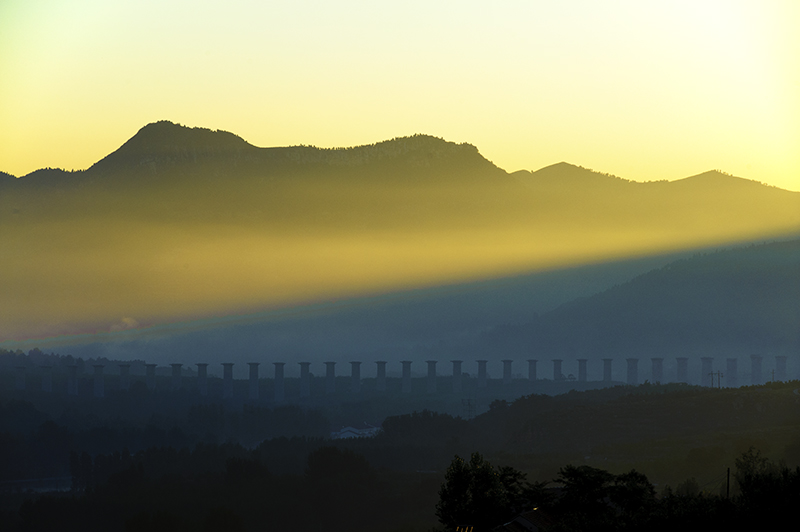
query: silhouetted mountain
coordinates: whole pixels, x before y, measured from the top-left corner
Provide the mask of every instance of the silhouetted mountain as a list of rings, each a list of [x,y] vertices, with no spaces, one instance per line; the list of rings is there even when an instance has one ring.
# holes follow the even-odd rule
[[[465,154],[478,155],[477,148],[467,144],[459,145],[426,135],[398,138],[374,144],[347,148],[322,149],[311,146],[299,146],[276,148],[257,148],[232,133],[201,128],[189,128],[166,121],[148,124],[116,151],[92,166],[91,170],[101,170],[124,166],[147,166],[154,163],[171,164],[183,162],[197,163],[203,158],[239,158],[257,160],[266,165],[284,159],[303,164],[322,163],[335,166],[340,165],[357,166],[388,159],[394,164],[405,163],[411,166],[430,166],[436,160]]]
[[[6,180],[5,184],[14,186],[18,188],[29,186],[41,189],[57,186],[69,186],[72,184],[65,180],[65,178],[83,174],[80,172],[72,172],[57,168],[46,168],[36,170],[18,179],[10,180]]]
[[[152,168],[157,165],[167,165],[185,162],[199,163],[205,159],[220,158],[235,158],[238,153],[257,149],[239,137],[224,131],[214,131],[203,128],[189,128],[174,124],[168,121],[160,121],[145,126],[118,149],[93,165],[88,172],[110,172],[143,166]]]
[[[756,181],[736,177],[717,170],[712,170],[697,175],[674,181],[673,183],[688,187],[690,186],[699,191],[705,191],[712,190],[717,191],[721,188],[727,188],[731,189],[735,188],[742,189],[746,189],[751,191],[762,190],[765,185]]]
[[[479,154],[474,145],[459,145],[429,136],[417,135],[348,149],[322,149],[313,147],[257,148],[231,133],[158,122],[146,126],[122,146],[84,172],[69,173],[70,180],[59,180],[64,171],[36,171],[23,178],[23,189],[62,185],[57,198],[48,198],[36,193],[22,197],[18,209],[24,212],[25,203],[37,204],[38,209],[77,210],[81,216],[145,217],[150,221],[212,222],[230,223],[230,217],[280,226],[340,226],[350,229],[432,224],[449,226],[525,217],[531,201],[530,193]],[[48,205],[54,199],[59,205]]]
[[[146,325],[260,311],[431,286],[453,284],[625,258],[670,253],[791,234],[800,228],[800,194],[720,174],[705,174],[675,182],[636,183],[562,163],[531,173],[509,174],[481,156],[474,146],[418,135],[346,149],[323,149],[305,146],[260,149],[229,133],[160,122],[146,126],[117,150],[85,171],[41,170],[5,184],[0,199],[0,247],[4,252],[0,277],[8,280],[4,311],[0,311],[3,339],[115,329],[137,323]]]
[[[512,175],[526,185],[535,190],[557,189],[574,193],[580,193],[589,189],[604,189],[609,190],[615,187],[619,189],[626,184],[636,184],[636,182],[630,181],[614,176],[597,172],[564,162],[560,162],[532,172],[523,170],[515,172]]]
[[[505,173],[481,157],[474,145],[459,145],[426,135],[398,138],[371,145],[340,149],[322,149],[311,146],[259,148],[228,132],[185,127],[163,121],[147,125],[122,146],[86,171],[87,176],[101,176],[105,180],[118,180],[133,176],[139,186],[146,177],[158,176],[158,181],[172,183],[188,180],[186,184],[225,187],[244,181],[266,181],[274,188],[298,182],[331,184],[392,185],[413,183],[431,185],[438,181],[456,178],[461,186],[485,180],[480,171],[505,177]]]
[[[2,186],[6,184],[11,184],[15,182],[17,178],[13,175],[5,172],[0,171],[0,186]]]
[[[559,163],[534,172],[516,172],[512,175],[534,192],[539,205],[559,205],[564,219],[608,227],[644,229],[664,234],[679,232],[690,234],[704,231],[705,226],[724,226],[730,230],[756,236],[758,227],[781,225],[786,221],[797,219],[800,206],[800,193],[790,192],[753,181],[713,171],[674,181],[635,182],[564,163]]]

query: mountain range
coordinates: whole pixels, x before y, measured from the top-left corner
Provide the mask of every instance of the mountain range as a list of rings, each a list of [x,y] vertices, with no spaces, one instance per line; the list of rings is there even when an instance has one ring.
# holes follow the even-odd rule
[[[259,336],[256,325],[284,313],[337,315],[391,301],[394,309],[378,332],[404,322],[412,330],[425,329],[414,317],[431,315],[409,303],[405,315],[398,314],[397,301],[425,301],[438,311],[429,328],[444,326],[441,316],[459,308],[442,302],[441,294],[460,294],[457,306],[498,308],[493,319],[478,309],[445,333],[403,339],[402,348],[424,351],[441,341],[457,350],[492,350],[491,339],[505,322],[510,327],[501,343],[518,352],[523,345],[572,346],[573,351],[625,349],[584,332],[564,340],[580,319],[556,308],[576,297],[592,295],[696,251],[790,237],[800,229],[800,194],[712,171],[671,182],[634,182],[561,162],[534,172],[506,172],[482,157],[476,147],[418,135],[343,150],[309,147],[259,148],[230,133],[159,122],[146,126],[114,152],[82,172],[42,169],[21,178],[0,174],[0,278],[3,282],[0,343],[65,335],[100,333],[132,327],[185,323],[184,332],[239,318]],[[340,350],[381,351],[380,334],[365,345],[345,341]],[[292,341],[241,341],[243,346],[288,346]],[[784,330],[781,350],[795,345]],[[296,350],[327,344],[320,339]],[[98,337],[86,336],[78,344],[97,342]],[[175,334],[157,334],[161,342]]]

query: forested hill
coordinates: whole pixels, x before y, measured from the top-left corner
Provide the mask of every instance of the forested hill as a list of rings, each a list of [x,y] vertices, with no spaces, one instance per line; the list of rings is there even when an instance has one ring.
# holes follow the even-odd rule
[[[467,144],[457,144],[427,135],[417,135],[394,139],[369,145],[346,148],[323,149],[312,146],[257,148],[232,133],[201,128],[187,128],[163,121],[147,125],[118,149],[91,167],[90,171],[115,171],[126,167],[145,166],[153,169],[154,165],[170,166],[188,162],[195,164],[207,163],[214,159],[240,165],[261,164],[264,171],[279,169],[282,164],[291,163],[356,166],[387,160],[392,164],[429,166],[437,159],[448,159],[450,164],[458,157],[469,159],[471,163],[490,169],[494,166],[481,157],[474,146]]]
[[[16,182],[16,177],[12,175],[5,172],[0,171],[0,186],[3,186],[5,184],[11,184]]]
[[[562,162],[533,172],[521,171],[510,174],[534,193],[537,203],[546,210],[548,205],[559,205],[561,223],[579,225],[595,224],[610,231],[651,231],[655,234],[673,233],[678,234],[702,233],[710,226],[724,225],[728,230],[756,235],[760,227],[781,225],[783,220],[792,226],[800,213],[800,193],[787,191],[751,180],[737,177],[715,170],[673,181],[635,182]]]
[[[479,349],[502,345],[505,352],[535,351],[555,357],[578,358],[670,357],[685,356],[747,357],[751,354],[774,355],[795,355],[800,349],[800,239],[719,251],[677,261],[595,295],[573,301],[542,315],[532,323],[496,328],[484,338]]]
[[[621,249],[651,247],[673,250],[691,244],[743,239],[800,229],[800,194],[712,171],[673,182],[638,183],[561,162],[534,172],[507,173],[484,158],[474,145],[454,143],[426,135],[415,135],[352,148],[322,149],[310,146],[258,148],[229,132],[186,127],[164,121],[146,125],[118,149],[84,171],[38,170],[18,179],[1,178],[0,223],[63,222],[90,217],[100,226],[120,220],[155,222],[243,224],[254,229],[306,228],[351,231],[375,230],[472,231],[504,231],[495,240],[529,235],[540,249],[542,241],[567,240],[569,248],[586,247],[596,232],[602,246]],[[581,250],[569,250],[568,255],[582,254]]]
[[[61,218],[94,217],[99,226],[119,220],[197,224],[201,223],[246,225],[249,229],[282,231],[298,228],[353,231],[393,228],[447,230],[465,226],[517,223],[528,217],[533,193],[481,156],[474,146],[449,142],[425,135],[398,138],[376,144],[343,149],[324,149],[308,146],[257,148],[229,132],[183,127],[166,121],[147,125],[115,151],[84,171],[72,172],[50,169],[39,170],[4,185],[5,200],[0,203],[0,221],[23,222],[33,213],[52,212]],[[16,216],[6,219],[7,207],[15,209]]]
[[[71,179],[64,179],[60,184],[65,188],[90,185],[101,189],[123,185],[132,186],[154,186],[165,183],[180,184],[187,187],[212,184],[220,188],[243,186],[250,180],[269,180],[274,186],[284,180],[322,180],[346,181],[377,180],[386,186],[398,180],[429,184],[458,175],[461,184],[475,184],[488,179],[501,180],[520,191],[520,187],[501,170],[481,156],[473,145],[457,144],[427,135],[415,135],[357,147],[325,149],[309,146],[258,148],[229,132],[185,127],[164,121],[146,125],[119,148],[84,171],[68,173]],[[39,170],[17,181],[17,186],[37,187],[52,176]]]

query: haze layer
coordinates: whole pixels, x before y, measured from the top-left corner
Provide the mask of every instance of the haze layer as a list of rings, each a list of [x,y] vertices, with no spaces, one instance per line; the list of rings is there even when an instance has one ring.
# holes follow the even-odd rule
[[[159,122],[145,127],[119,149],[84,172],[38,171],[21,179],[0,176],[0,278],[2,282],[1,340],[109,330],[289,306],[304,303],[491,277],[632,256],[783,235],[800,229],[800,194],[713,172],[673,182],[636,183],[562,163],[538,171],[509,174],[483,158],[475,147],[426,136],[407,137],[356,148],[325,150],[310,147],[256,148],[233,134]]]

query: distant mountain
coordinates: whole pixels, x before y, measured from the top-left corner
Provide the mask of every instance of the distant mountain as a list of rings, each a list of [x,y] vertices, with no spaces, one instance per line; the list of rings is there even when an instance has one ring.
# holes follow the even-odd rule
[[[542,315],[530,322],[496,327],[475,344],[477,350],[494,350],[500,353],[529,353],[531,357],[577,359],[669,357],[672,364],[677,356],[747,357],[751,354],[796,356],[800,349],[800,239],[706,253],[674,262],[592,296],[576,299]]]
[[[543,228],[555,238],[566,238],[579,227],[600,230],[637,247],[660,248],[682,246],[688,241],[702,244],[787,232],[800,227],[800,194],[713,172],[672,182],[636,183],[561,162],[534,172],[507,173],[483,158],[474,146],[418,135],[347,149],[321,149],[312,147],[258,148],[228,132],[185,127],[164,121],[147,125],[121,147],[85,171],[39,170],[13,182],[0,205],[0,223],[10,207],[20,214],[55,210],[69,216],[70,209],[81,217],[146,218],[148,222],[228,223],[237,219],[273,227],[338,228],[345,231],[413,228],[426,231],[487,230],[510,226],[536,235]],[[46,192],[42,188],[58,187],[58,191]]]
[[[559,163],[534,172],[516,172],[511,175],[531,190],[540,206],[559,205],[563,219],[574,220],[581,224],[598,224],[612,228],[630,227],[634,230],[645,230],[666,235],[670,233],[699,234],[711,227],[724,228],[732,233],[747,234],[756,237],[767,227],[797,227],[800,193],[787,191],[752,181],[713,171],[674,181],[635,182],[564,163]]]
[[[260,163],[265,171],[274,171],[288,161],[301,164],[317,164],[357,166],[388,159],[394,164],[405,162],[429,167],[434,160],[461,154],[478,154],[474,146],[464,144],[459,145],[426,135],[418,135],[381,142],[376,144],[349,148],[322,149],[311,146],[299,146],[279,148],[257,148],[237,136],[225,131],[183,127],[167,121],[148,124],[117,150],[88,169],[97,172],[144,166],[208,163],[216,159],[238,164]],[[402,161],[407,156],[410,161]]]
[[[630,181],[611,175],[598,172],[564,162],[560,162],[532,172],[523,170],[510,174],[532,189],[538,191],[555,190],[579,193],[587,189],[620,190],[627,184],[637,184],[636,182]]]
[[[508,173],[483,158],[476,147],[420,134],[347,149],[323,149],[307,146],[257,148],[231,133],[160,122],[147,125],[118,149],[85,171],[40,170],[18,179],[0,179],[0,279],[4,280],[0,318],[0,340],[110,330],[136,323],[146,325],[258,312],[314,303],[509,276],[634,257],[642,257],[789,235],[800,229],[800,194],[721,174],[709,173],[674,182],[636,183],[562,163],[533,172]]]
[[[25,204],[36,205],[36,211],[71,208],[80,212],[80,216],[147,217],[148,221],[229,223],[236,218],[271,226],[337,226],[345,230],[430,224],[443,228],[494,221],[489,218],[526,218],[531,193],[480,155],[474,146],[454,143],[421,134],[370,145],[344,149],[322,149],[313,147],[257,148],[231,133],[160,122],[147,125],[121,147],[84,172],[36,171],[20,179],[17,188],[21,198],[8,197],[6,204],[18,199],[17,209],[24,212]],[[40,189],[44,186],[60,186],[57,196],[49,197]]]

